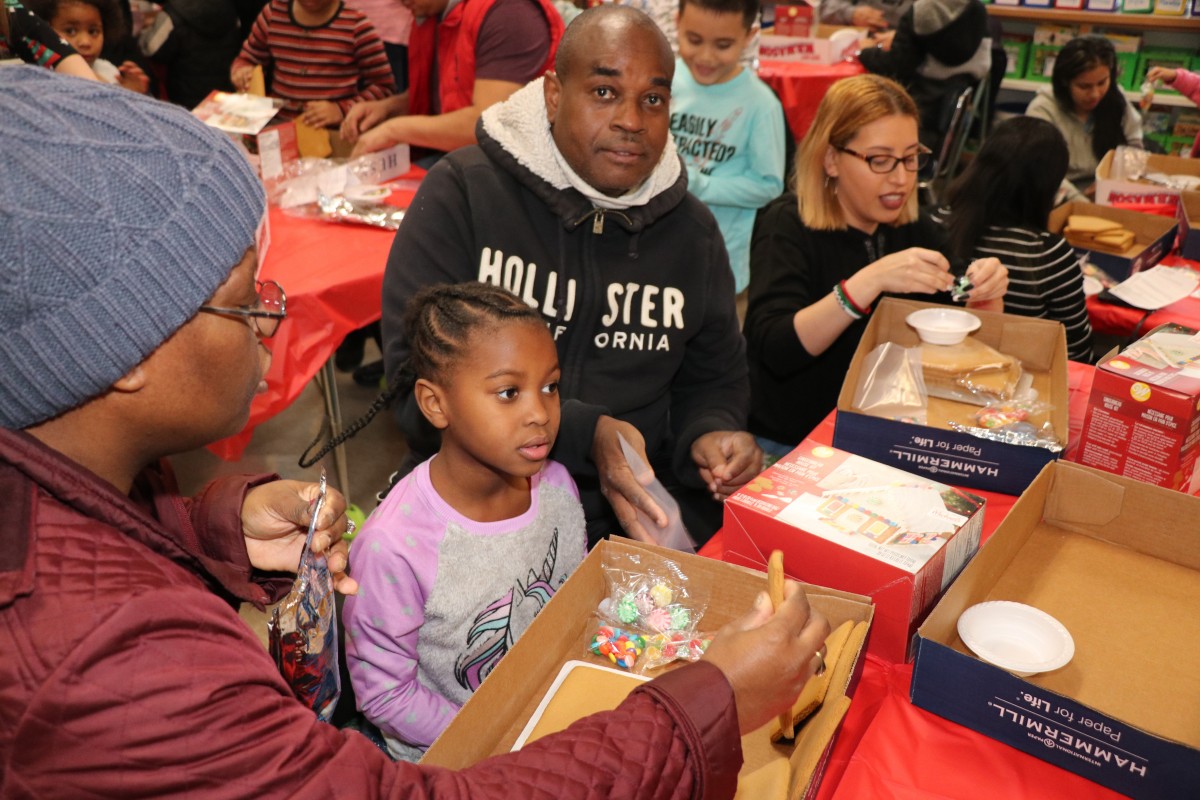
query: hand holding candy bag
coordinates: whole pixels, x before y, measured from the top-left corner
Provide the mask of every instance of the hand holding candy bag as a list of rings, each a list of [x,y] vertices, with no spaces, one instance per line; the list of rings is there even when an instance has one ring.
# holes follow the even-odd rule
[[[313,553],[311,549],[313,536],[326,499],[327,480],[323,469],[319,491],[292,590],[274,609],[268,628],[270,651],[281,673],[299,699],[314,710],[321,721],[328,722],[333,715],[340,692],[337,628],[333,582],[324,557]]]

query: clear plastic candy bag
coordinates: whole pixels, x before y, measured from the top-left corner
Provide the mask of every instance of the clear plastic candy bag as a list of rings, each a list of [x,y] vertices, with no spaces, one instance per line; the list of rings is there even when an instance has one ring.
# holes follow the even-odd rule
[[[268,626],[270,652],[278,668],[298,699],[314,710],[319,720],[327,722],[332,718],[340,693],[338,638],[333,582],[325,558],[312,552],[311,545],[318,518],[324,506],[327,489],[326,475],[322,470],[319,492],[293,586],[288,594],[275,608]]]

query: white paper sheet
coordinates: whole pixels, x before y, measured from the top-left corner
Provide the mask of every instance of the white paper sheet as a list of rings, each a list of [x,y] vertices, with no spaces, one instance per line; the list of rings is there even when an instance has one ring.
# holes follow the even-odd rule
[[[1200,273],[1185,267],[1168,267],[1159,265],[1147,270],[1137,273],[1108,291],[1112,294],[1132,306],[1146,310],[1157,310],[1187,297],[1200,286]]]

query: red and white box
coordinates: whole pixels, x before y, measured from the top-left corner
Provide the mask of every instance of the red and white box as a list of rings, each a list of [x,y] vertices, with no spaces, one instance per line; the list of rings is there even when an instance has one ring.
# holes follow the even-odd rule
[[[1195,474],[1200,446],[1200,335],[1195,330],[1174,324],[1162,325],[1120,353],[1106,357],[1097,365],[1077,458],[1079,463],[1122,476],[1196,495],[1200,494],[1200,475]]]
[[[870,596],[877,607],[867,650],[897,663],[910,657],[910,642],[925,614],[979,547],[985,502],[984,498],[808,439],[729,498],[725,505],[722,534],[728,561],[762,568],[773,549],[783,551],[786,574],[802,581]]]

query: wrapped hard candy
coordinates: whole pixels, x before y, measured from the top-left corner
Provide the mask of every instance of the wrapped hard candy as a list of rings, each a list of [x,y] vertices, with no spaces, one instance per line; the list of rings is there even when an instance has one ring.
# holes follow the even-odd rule
[[[637,634],[609,626],[600,626],[592,639],[589,649],[593,654],[606,657],[616,665],[627,670],[632,669],[638,658],[644,650],[646,643],[644,638]]]

